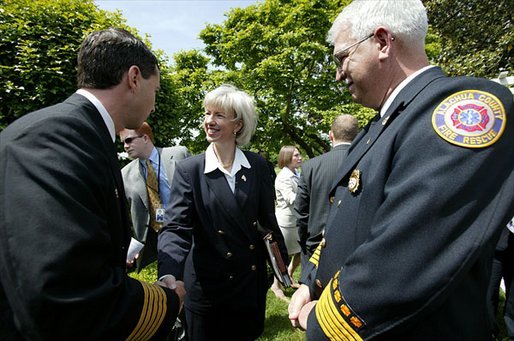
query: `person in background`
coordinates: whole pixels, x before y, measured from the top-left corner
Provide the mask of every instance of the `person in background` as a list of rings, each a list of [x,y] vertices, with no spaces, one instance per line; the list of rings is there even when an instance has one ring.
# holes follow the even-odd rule
[[[157,58],[143,43],[125,30],[110,28],[90,33],[81,45],[78,56],[78,91],[63,102],[26,115],[15,121],[0,133],[0,258],[0,333],[2,339],[53,340],[117,340],[166,339],[178,314],[185,291],[179,284],[173,291],[160,282],[152,284],[136,280],[126,274],[126,261],[131,232],[122,179],[115,144],[115,135],[124,129],[138,129],[155,107],[155,96],[161,84]]]
[[[308,261],[323,238],[323,233],[330,205],[329,196],[337,171],[341,166],[348,152],[349,146],[359,131],[358,122],[354,116],[347,114],[343,114],[338,116],[334,119],[329,132],[329,137],[332,147],[331,151],[306,161],[302,165],[302,170],[298,185],[298,191],[294,206],[298,231],[298,236],[301,249],[301,260],[302,272],[307,267]]]
[[[149,123],[145,122],[139,129],[123,129],[119,134],[125,150],[130,158],[135,159],[121,169],[127,201],[129,205],[132,222],[132,233],[135,239],[145,245],[137,257],[136,266],[138,272],[147,265],[157,260],[157,235],[162,226],[162,222],[156,221],[159,210],[166,209],[169,205],[171,186],[176,162],[184,159],[190,155],[186,147],[181,146],[158,148],[154,146],[154,136]],[[152,172],[148,172],[148,163],[152,164]]]
[[[421,0],[354,0],[342,10],[329,31],[328,39],[333,46],[337,80],[345,83],[354,101],[379,112],[355,139],[334,183],[332,204],[328,215],[324,238],[311,259],[314,267],[309,281],[294,293],[289,308],[289,317],[293,325],[307,329],[306,340],[346,339],[451,340],[490,340],[492,323],[483,315],[490,311],[487,293],[494,250],[502,229],[514,215],[514,97],[506,87],[488,80],[468,77],[446,77],[439,67],[429,65],[425,49],[425,39],[428,28],[427,14]]]
[[[263,332],[265,316],[266,294],[268,289],[266,260],[267,254],[263,240],[266,231],[272,231],[281,251],[282,256],[287,258],[287,250],[275,217],[270,171],[263,157],[248,151],[242,151],[239,147],[248,144],[256,128],[257,116],[254,100],[246,93],[230,85],[222,85],[207,94],[204,100],[205,113],[203,126],[209,146],[204,153],[188,158],[177,164],[171,188],[170,217],[158,236],[158,268],[159,278],[170,286],[184,282],[188,294],[185,300],[185,310],[188,339],[192,341],[223,340],[255,340]]]
[[[302,162],[302,158],[298,149],[294,146],[286,145],[280,149],[278,157],[278,165],[280,170],[275,181],[275,192],[276,196],[275,209],[275,213],[281,231],[284,237],[289,255],[291,256],[291,261],[288,266],[288,274],[294,279],[293,274],[300,262],[300,245],[298,242],[298,231],[296,225],[296,219],[294,211],[294,204],[298,190],[299,168]],[[276,297],[288,301],[278,280],[275,278],[271,288]],[[298,287],[298,283],[293,283],[293,287]]]

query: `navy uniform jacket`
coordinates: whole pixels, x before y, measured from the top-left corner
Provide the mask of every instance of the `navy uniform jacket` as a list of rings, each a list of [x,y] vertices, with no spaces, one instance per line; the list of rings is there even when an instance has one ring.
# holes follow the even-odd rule
[[[329,196],[337,171],[342,164],[348,152],[350,144],[339,144],[328,152],[306,161],[302,165],[302,170],[298,185],[298,192],[296,197],[294,206],[297,222],[299,240],[301,248],[302,266],[307,262],[322,239],[329,208]]]
[[[126,255],[130,237],[130,227],[116,149],[106,126],[96,108],[83,96],[74,94],[64,102],[22,117],[4,130],[0,135],[0,246],[0,334],[2,339],[53,340],[140,339],[152,336],[163,337],[169,331],[178,312],[179,304],[177,296],[173,291],[129,278],[126,273]]]
[[[425,340],[490,340],[490,321],[485,317],[488,310],[487,289],[493,252],[502,228],[514,214],[514,111],[512,94],[504,87],[486,80],[463,77],[447,78],[439,68],[431,68],[419,75],[401,91],[383,117],[378,119],[357,137],[339,173],[325,232],[325,240],[311,259],[318,265],[310,284],[312,299],[320,299],[308,318],[307,340],[348,340],[375,339]]]
[[[252,168],[242,167],[236,174],[236,190],[233,194],[223,173],[219,169],[204,175],[205,153],[190,157],[177,164],[171,188],[170,219],[159,234],[158,249],[159,276],[172,274],[179,280],[184,280],[187,292],[185,304],[188,309],[201,314],[207,311],[228,309],[234,312],[262,311],[262,316],[253,316],[243,313],[240,317],[250,321],[254,318],[256,327],[263,323],[266,294],[268,287],[267,281],[266,254],[259,225],[273,232],[279,244],[283,258],[287,261],[287,251],[275,217],[271,178],[265,159],[254,153],[243,151]]]

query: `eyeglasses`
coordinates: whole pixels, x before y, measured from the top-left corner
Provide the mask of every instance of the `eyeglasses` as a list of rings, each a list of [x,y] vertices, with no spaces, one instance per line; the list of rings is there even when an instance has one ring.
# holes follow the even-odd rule
[[[131,144],[135,139],[143,137],[141,136],[135,136],[133,137],[129,137],[125,138],[122,142],[124,143],[122,144]]]
[[[342,69],[344,57],[345,59],[349,54],[350,49],[356,46],[357,45],[362,43],[368,39],[374,36],[374,33],[371,34],[350,45],[344,48],[339,50],[333,54],[333,60],[336,65],[338,72]]]

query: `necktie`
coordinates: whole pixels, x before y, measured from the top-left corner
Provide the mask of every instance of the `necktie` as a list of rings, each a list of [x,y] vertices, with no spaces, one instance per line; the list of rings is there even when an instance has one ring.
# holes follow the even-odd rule
[[[157,232],[162,228],[161,224],[156,222],[155,217],[156,213],[156,209],[161,207],[161,203],[158,190],[158,181],[154,170],[149,159],[146,160],[147,172],[147,180],[146,185],[148,197],[149,206],[150,222],[150,226]]]

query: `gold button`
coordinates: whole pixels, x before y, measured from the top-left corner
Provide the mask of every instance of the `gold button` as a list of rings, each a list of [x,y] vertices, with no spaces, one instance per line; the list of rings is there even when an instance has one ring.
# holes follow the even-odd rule
[[[329,202],[332,204],[334,201],[334,196],[330,196],[329,198]]]
[[[216,231],[219,232],[217,233],[221,235],[224,234],[224,231],[220,230]]]
[[[322,288],[323,287],[321,281],[319,279],[315,279],[317,280],[315,281],[317,286],[320,288]]]
[[[252,271],[255,271],[256,270],[256,266],[254,265],[252,265],[251,268]]]
[[[326,245],[326,239],[325,241],[324,237],[320,243],[320,244],[323,249]]]
[[[232,253],[231,252],[227,252],[226,255],[227,259],[228,258],[232,257]]]
[[[254,250],[255,248],[256,247],[252,244],[250,244],[249,247],[250,250]]]

